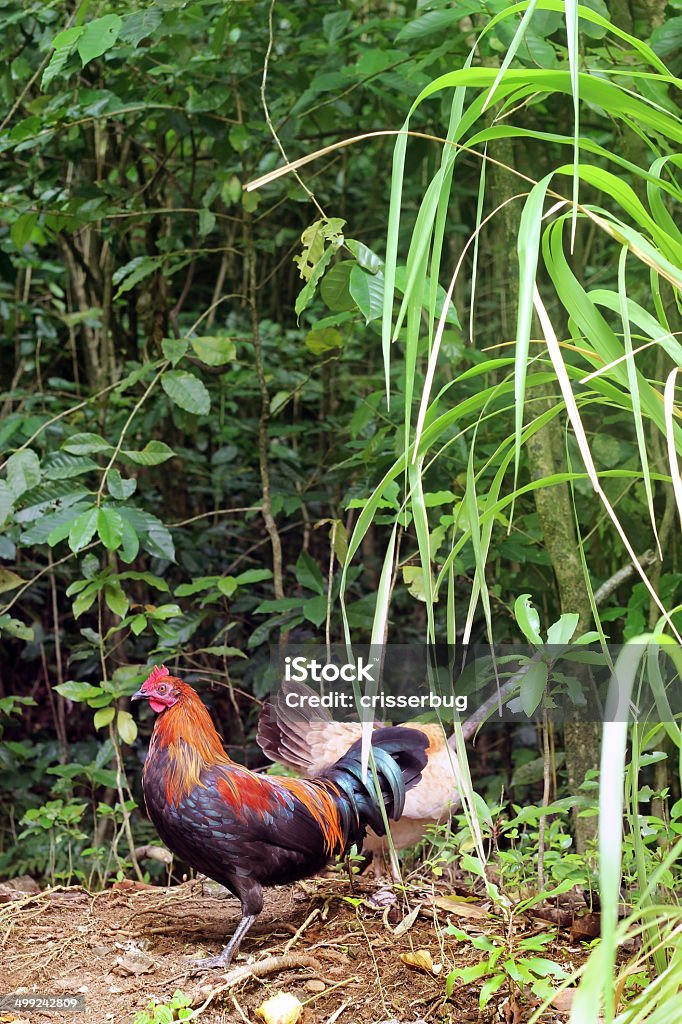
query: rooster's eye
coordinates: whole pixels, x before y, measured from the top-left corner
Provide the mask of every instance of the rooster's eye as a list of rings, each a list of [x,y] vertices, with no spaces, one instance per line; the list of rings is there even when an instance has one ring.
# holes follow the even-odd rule
[[[158,692],[159,694],[163,694],[166,692],[167,688],[165,684],[161,684],[158,688]]]

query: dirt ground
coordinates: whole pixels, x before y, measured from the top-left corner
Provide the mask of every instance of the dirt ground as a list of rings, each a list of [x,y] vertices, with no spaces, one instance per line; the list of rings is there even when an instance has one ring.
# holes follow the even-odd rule
[[[483,1012],[478,1009],[480,982],[458,986],[446,999],[446,978],[451,969],[477,963],[482,954],[444,931],[449,920],[465,931],[484,932],[492,927],[486,904],[476,901],[454,903],[451,889],[412,885],[407,894],[362,879],[351,896],[347,878],[321,878],[268,892],[263,913],[243,943],[242,952],[226,977],[225,972],[191,973],[191,958],[219,952],[238,919],[238,904],[194,881],[169,889],[134,888],[135,882],[94,895],[79,888],[49,890],[0,906],[0,993],[83,994],[86,1013],[46,1013],[0,1010],[0,1024],[40,1024],[56,1020],[76,1024],[132,1024],[136,1014],[154,1000],[166,1003],[178,988],[190,997],[195,1017],[205,1024],[259,1022],[255,1009],[278,991],[294,994],[304,1005],[302,1024],[402,1024],[482,1021],[515,1024],[528,1020],[536,1004],[503,985]],[[572,969],[585,957],[579,946],[568,947],[565,938],[543,953]],[[518,932],[525,935],[548,930],[547,922],[521,919]],[[550,1009],[542,1021],[565,1024],[568,1015]]]

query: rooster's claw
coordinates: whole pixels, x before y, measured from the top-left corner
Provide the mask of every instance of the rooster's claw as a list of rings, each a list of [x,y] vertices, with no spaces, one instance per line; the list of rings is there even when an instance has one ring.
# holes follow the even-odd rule
[[[218,954],[218,956],[203,958],[191,961],[191,967],[192,973],[209,969],[226,968],[230,965],[231,957],[224,957]]]

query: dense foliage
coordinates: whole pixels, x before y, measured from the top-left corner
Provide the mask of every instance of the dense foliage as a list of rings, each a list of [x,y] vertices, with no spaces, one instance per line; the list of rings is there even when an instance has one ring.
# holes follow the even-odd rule
[[[681,447],[676,397],[682,252],[678,211],[680,3],[576,7],[552,1],[511,6],[503,0],[344,3],[27,2],[4,0],[2,50],[0,360],[0,730],[0,872],[99,882],[131,864],[132,849],[152,834],[136,807],[138,766],[145,749],[127,703],[150,662],[173,664],[186,679],[209,678],[225,738],[240,758],[253,759],[252,727],[268,682],[269,644],[294,639],[531,640],[555,621],[621,643],[656,629],[679,641],[681,597],[674,452]],[[503,790],[518,802],[505,827],[513,840],[505,868],[513,875],[544,832],[520,832],[519,803],[543,776],[547,718],[539,751],[523,747],[481,761],[482,784],[493,806]],[[668,776],[663,755],[650,758],[648,838],[626,840],[626,867],[641,883],[676,839],[680,780]],[[547,857],[552,884],[565,880],[568,834],[559,823],[572,801],[556,807]],[[637,821],[638,763],[632,759],[628,814]],[[609,582],[634,555],[644,556],[645,571]],[[662,744],[661,728],[635,742],[637,757]],[[571,864],[587,885],[594,875],[590,857]],[[314,152],[317,157],[277,177],[271,171]],[[525,702],[546,710],[538,680]]]

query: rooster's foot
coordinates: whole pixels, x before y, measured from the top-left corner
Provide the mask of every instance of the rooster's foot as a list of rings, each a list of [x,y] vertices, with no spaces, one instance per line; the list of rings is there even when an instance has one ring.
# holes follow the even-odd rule
[[[198,972],[203,970],[220,968],[225,969],[230,965],[232,958],[231,954],[226,957],[222,954],[217,956],[204,958],[192,961],[191,967],[192,973]]]

